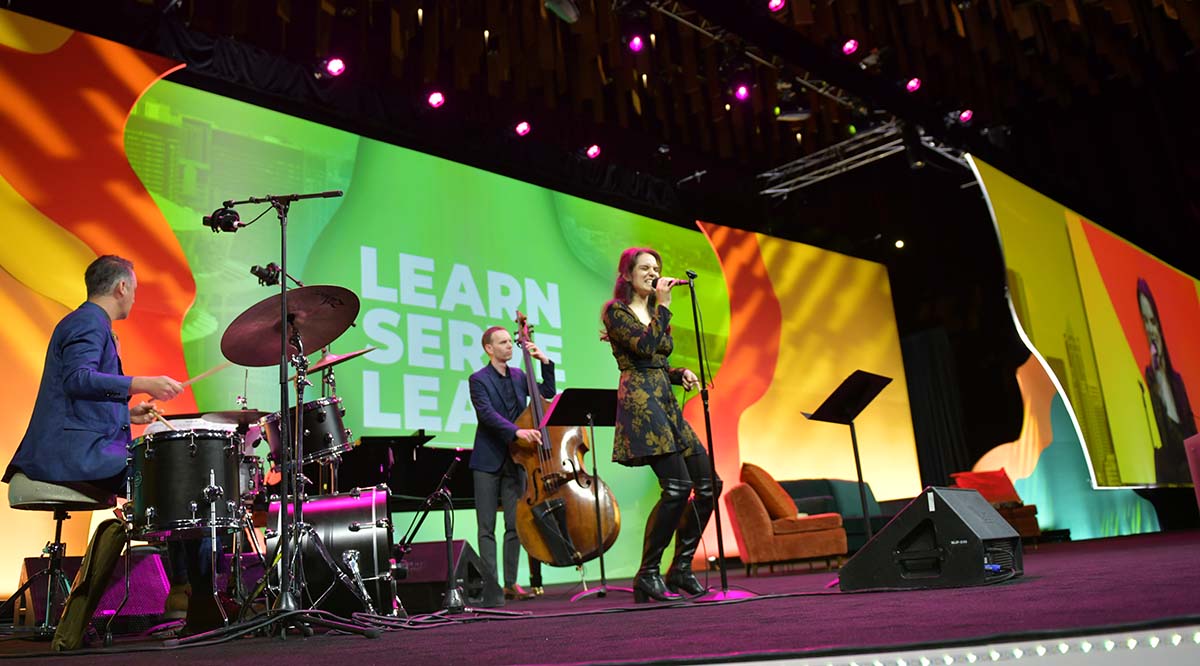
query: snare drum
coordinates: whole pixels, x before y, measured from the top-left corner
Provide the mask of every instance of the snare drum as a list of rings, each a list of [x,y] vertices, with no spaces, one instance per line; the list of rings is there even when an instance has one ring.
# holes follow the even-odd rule
[[[343,426],[343,418],[345,411],[341,406],[341,397],[328,397],[308,402],[303,405],[302,427],[302,439],[304,450],[303,463],[325,462],[338,456],[342,453],[351,450],[351,431]],[[283,444],[279,424],[280,411],[263,418],[260,422],[263,436],[270,446],[271,460],[281,461]],[[289,408],[290,423],[295,424],[295,407]]]
[[[132,472],[130,483],[131,497],[126,508],[136,537],[149,540],[198,538],[209,534],[212,527],[224,531],[236,529],[239,523],[241,478],[240,459],[241,436],[229,431],[199,430],[162,431],[145,436],[129,446]]]
[[[359,573],[375,614],[394,614],[396,607],[396,590],[391,571],[392,547],[392,527],[387,505],[388,492],[386,485],[309,498],[304,502],[302,511],[305,524],[310,526],[335,563],[350,580],[355,581],[347,561],[356,560]],[[321,601],[315,607],[348,617],[352,613],[369,611],[361,601],[337,579],[311,537],[305,537],[301,549],[305,586],[311,602]],[[270,503],[266,537],[268,561],[273,561],[278,542],[279,502]],[[287,513],[292,514],[292,507],[289,503]]]

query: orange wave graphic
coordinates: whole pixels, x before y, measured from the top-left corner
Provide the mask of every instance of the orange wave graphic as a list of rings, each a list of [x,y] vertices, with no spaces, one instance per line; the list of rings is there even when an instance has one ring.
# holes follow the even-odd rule
[[[725,355],[719,370],[711,380],[714,387],[710,394],[710,410],[713,446],[718,474],[725,482],[726,491],[738,483],[740,472],[738,426],[742,413],[765,394],[772,380],[779,351],[782,312],[761,253],[756,234],[698,221],[698,226],[708,239],[719,260],[728,291],[730,307],[730,328]],[[699,400],[691,400],[685,405],[684,415],[704,440],[703,406]],[[736,542],[726,516],[722,535],[727,556],[736,554]],[[706,548],[711,555],[716,553],[715,528],[711,523],[705,535]]]
[[[139,275],[138,301],[131,318],[116,325],[122,340],[124,367],[127,374],[168,374],[181,379],[187,377],[180,334],[182,320],[195,295],[195,285],[178,241],[130,166],[124,148],[126,121],[138,98],[154,82],[182,65],[77,32],[66,38],[13,40],[21,30],[47,35],[41,22],[7,16],[0,46],[0,180],[4,183],[3,211],[20,219],[13,245],[0,254],[0,315],[7,321],[4,333],[10,374],[2,395],[12,417],[1,427],[0,462],[7,463],[23,435],[39,383],[46,345],[56,322],[83,299],[82,270],[92,257],[113,252],[133,260]],[[14,511],[0,506],[0,518],[14,536],[0,551],[0,569],[16,571],[23,556],[35,554],[52,533],[53,522],[40,513]],[[80,553],[86,544],[88,521],[85,513],[63,527],[71,553]],[[172,402],[173,411],[194,411],[196,402],[190,392]]]

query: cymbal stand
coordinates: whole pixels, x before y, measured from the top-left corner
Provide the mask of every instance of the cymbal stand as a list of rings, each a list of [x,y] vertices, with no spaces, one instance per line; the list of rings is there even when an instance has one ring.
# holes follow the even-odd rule
[[[280,440],[283,444],[280,464],[284,472],[278,524],[280,544],[279,593],[273,610],[283,616],[275,625],[280,638],[286,637],[287,628],[294,627],[306,635],[312,633],[311,624],[376,638],[380,635],[380,630],[328,619],[327,614],[301,611],[296,582],[297,570],[303,575],[299,550],[301,530],[297,527],[302,521],[303,487],[301,483],[303,454],[302,440],[299,422],[302,417],[302,386],[298,381],[297,390],[296,428],[286,416],[289,412],[289,346],[294,344],[297,354],[291,358],[297,364],[298,378],[303,378],[307,363],[303,356],[301,333],[288,309],[287,280],[280,280],[280,356],[279,369],[280,409]],[[240,204],[270,204],[277,214],[280,227],[280,271],[287,276],[287,222],[291,202],[304,199],[337,197],[342,195],[341,190],[310,194],[268,195],[264,197],[252,197],[239,201],[224,201],[223,208],[228,209]],[[211,638],[214,632],[207,632],[184,639],[189,642]],[[293,511],[287,511],[286,504],[289,498],[293,501]],[[288,446],[287,442],[295,442],[295,450]]]

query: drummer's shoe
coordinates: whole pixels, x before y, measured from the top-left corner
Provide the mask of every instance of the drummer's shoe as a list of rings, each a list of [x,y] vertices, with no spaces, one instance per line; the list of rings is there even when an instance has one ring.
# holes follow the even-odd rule
[[[185,618],[187,614],[189,599],[191,595],[191,584],[179,584],[177,583],[172,585],[166,598],[162,615],[163,620],[168,621],[180,620]]]
[[[51,646],[54,651],[76,650],[83,646],[86,633],[102,596],[107,587],[118,559],[126,544],[124,524],[120,520],[111,519],[101,522],[89,543],[52,641]]]
[[[535,596],[544,596],[544,587],[540,585],[536,586],[532,586],[530,592]]]
[[[530,599],[536,596],[536,593],[528,591],[523,588],[518,584],[514,583],[514,585],[503,587],[504,596],[506,600],[523,600]]]

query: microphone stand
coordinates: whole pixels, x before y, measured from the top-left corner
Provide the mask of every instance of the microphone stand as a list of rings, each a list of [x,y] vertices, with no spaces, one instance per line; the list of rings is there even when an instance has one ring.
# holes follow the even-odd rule
[[[705,426],[706,441],[710,463],[710,476],[713,482],[714,490],[718,487],[716,482],[717,476],[712,434],[706,366],[695,283],[698,276],[696,272],[687,270],[696,338],[699,370],[700,388]],[[750,598],[756,595],[748,592],[729,589],[724,552],[720,503],[720,497],[714,494],[713,501],[713,516],[716,528],[718,559],[721,584],[721,590],[712,592],[694,600],[700,602],[720,601],[732,599]]]
[[[293,429],[287,417],[289,410],[288,379],[289,345],[294,340],[301,355],[300,331],[296,328],[287,308],[287,280],[280,280],[280,420],[280,442],[294,442],[298,454],[293,458],[291,446],[282,446],[283,488],[279,511],[280,565],[280,590],[273,610],[282,616],[276,624],[280,639],[285,638],[288,628],[294,627],[306,635],[312,634],[311,624],[376,638],[382,634],[380,630],[328,619],[325,615],[302,609],[296,592],[297,570],[303,572],[299,544],[303,502],[300,467],[302,439],[299,429]],[[287,276],[287,222],[291,203],[303,199],[340,197],[344,194],[340,189],[320,193],[276,195],[223,201],[223,209],[230,210],[241,204],[270,204],[276,212],[280,226],[280,272]],[[174,645],[203,641],[228,632],[232,627],[223,628],[167,642]],[[232,223],[220,227],[226,231],[236,231],[239,225]],[[288,511],[286,504],[290,496],[293,502],[293,511]]]

